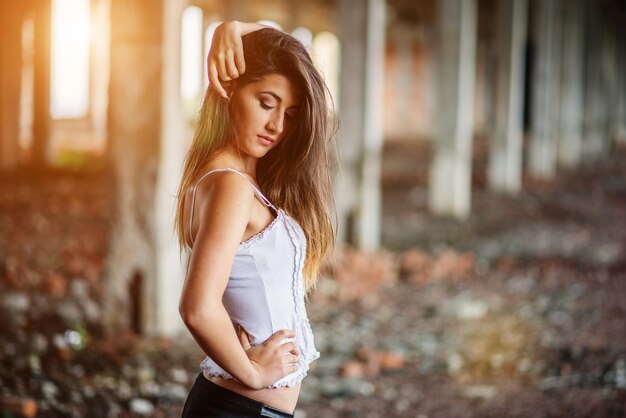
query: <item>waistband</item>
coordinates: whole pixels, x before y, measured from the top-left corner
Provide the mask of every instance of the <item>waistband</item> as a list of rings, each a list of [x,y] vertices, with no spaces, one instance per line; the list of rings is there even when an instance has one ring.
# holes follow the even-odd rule
[[[246,407],[248,409],[258,411],[259,417],[274,418],[293,418],[294,415],[267,405],[263,403],[227,389],[220,386],[207,379],[201,372],[196,379],[196,383],[200,384],[206,389],[203,389],[219,397],[220,399],[230,401]]]

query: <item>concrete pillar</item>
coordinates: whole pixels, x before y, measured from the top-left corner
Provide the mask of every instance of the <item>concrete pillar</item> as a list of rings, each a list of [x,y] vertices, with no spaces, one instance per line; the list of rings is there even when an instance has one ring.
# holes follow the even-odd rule
[[[471,203],[471,155],[473,128],[473,111],[475,83],[476,29],[476,2],[472,0],[440,0],[439,5],[439,37],[437,69],[437,119],[434,136],[435,148],[434,159],[431,166],[428,198],[429,208],[436,214],[453,216],[461,219],[469,216]]]
[[[394,40],[396,65],[393,77],[393,81],[395,93],[395,108],[392,109],[392,114],[386,114],[391,117],[393,132],[397,138],[409,138],[415,130],[415,125],[418,120],[415,114],[413,85],[415,85],[416,72],[414,66],[414,41],[415,37],[413,31],[397,29],[397,34]]]
[[[493,190],[511,193],[517,193],[521,188],[522,162],[523,102],[525,71],[525,45],[526,37],[528,0],[499,0],[499,5],[497,26],[496,101],[494,109],[495,117],[495,130],[490,149],[489,169],[488,174],[489,185]]]
[[[163,33],[162,64],[163,73],[161,83],[161,127],[160,144],[161,150],[158,168],[155,202],[155,224],[157,261],[156,272],[156,320],[154,331],[159,334],[170,335],[185,328],[178,312],[178,305],[184,277],[187,259],[181,266],[177,237],[172,233],[173,215],[175,211],[178,182],[182,174],[182,168],[185,152],[190,142],[189,136],[182,110],[180,87],[180,53],[181,17],[186,5],[186,0],[163,0]]]
[[[603,31],[600,17],[596,6],[587,1],[586,8],[586,33],[585,48],[586,52],[585,63],[585,89],[583,127],[584,134],[583,141],[583,159],[587,162],[592,162],[603,156],[606,145],[605,132],[603,132],[604,104],[601,63],[603,54],[604,42]]]
[[[338,241],[350,243],[364,249],[373,249],[379,246],[381,216],[380,175],[382,140],[382,119],[384,55],[385,40],[385,0],[363,0],[356,2],[349,0],[338,0],[337,7],[339,40],[341,45],[341,64],[339,106],[339,116],[341,120],[338,145],[341,162],[341,171],[337,173],[335,190],[339,222]]]
[[[561,119],[561,136],[558,143],[558,164],[564,168],[571,168],[578,165],[582,157],[582,123],[584,88],[584,15],[583,0],[571,0],[563,3],[563,35],[561,97],[562,106]]]
[[[560,63],[561,39],[561,0],[556,0],[536,2],[537,8],[536,23],[534,29],[536,50],[534,72],[532,79],[533,84],[532,123],[528,167],[530,174],[537,177],[548,178],[553,177],[556,171],[556,161],[557,145],[560,134],[560,75],[561,67]]]
[[[617,90],[618,98],[616,113],[617,113],[617,127],[615,135],[616,143],[623,146],[626,145],[626,29],[622,28],[617,35],[617,41],[616,62],[618,77],[618,86]]]
[[[96,148],[104,150],[106,146],[107,126],[108,86],[109,48],[110,37],[109,22],[110,0],[91,0],[91,9],[90,64],[90,105],[90,109],[89,114],[92,128],[91,130],[92,140]]]
[[[161,131],[161,87],[163,59],[162,53],[163,3],[150,0],[111,0],[111,25],[109,103],[109,124],[110,158],[116,186],[115,211],[112,221],[109,246],[105,266],[106,275],[105,322],[110,333],[130,329],[147,333],[157,332],[156,311],[167,307],[156,307],[157,295],[157,270],[162,257],[166,257],[160,250],[161,241],[157,239],[163,232],[157,232],[155,200],[162,198],[157,193],[156,179],[159,174],[160,137]]]
[[[619,111],[620,93],[618,90],[620,86],[620,71],[622,76],[626,69],[618,67],[618,60],[617,31],[611,30],[607,35],[607,39],[603,63],[603,78],[605,81],[605,91],[607,92],[605,100],[606,104],[606,114],[607,118],[606,125],[606,139],[607,143],[605,157],[609,153],[618,135],[619,129]]]
[[[38,0],[32,2],[34,9],[34,42],[35,46],[33,99],[34,103],[33,118],[32,164],[36,166],[46,166],[50,161],[50,112],[50,100],[51,40],[51,0]]]
[[[0,170],[8,170],[16,168],[20,162],[19,129],[22,62],[22,39],[23,7],[22,2],[2,1],[0,5],[0,34],[2,38],[2,48],[0,48]]]

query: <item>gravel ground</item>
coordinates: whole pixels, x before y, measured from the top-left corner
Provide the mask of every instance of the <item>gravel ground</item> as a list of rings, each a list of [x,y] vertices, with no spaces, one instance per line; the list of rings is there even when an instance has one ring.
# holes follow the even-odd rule
[[[329,269],[307,305],[318,348],[322,353],[305,380],[296,416],[300,418],[365,417],[626,417],[626,152],[616,152],[613,159],[543,183],[525,179],[525,192],[515,197],[493,195],[477,185],[473,198],[473,215],[465,222],[432,217],[425,212],[425,189],[415,174],[400,175],[387,165],[383,213],[383,250],[366,254],[345,247],[334,269]],[[99,325],[102,265],[111,210],[105,175],[58,172],[0,177],[0,235],[11,239],[0,240],[0,402],[0,417],[21,416],[8,411],[7,402],[35,401],[39,417],[177,417],[189,387],[196,374],[202,355],[188,336],[175,339],[142,338],[133,334],[104,338]],[[386,158],[400,168],[412,166],[390,151]]]

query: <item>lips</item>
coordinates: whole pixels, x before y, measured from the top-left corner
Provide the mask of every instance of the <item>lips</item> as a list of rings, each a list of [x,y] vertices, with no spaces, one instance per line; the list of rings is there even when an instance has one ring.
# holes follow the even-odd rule
[[[261,135],[257,135],[257,136],[262,144],[267,146],[272,145],[275,141],[276,140],[270,137]]]

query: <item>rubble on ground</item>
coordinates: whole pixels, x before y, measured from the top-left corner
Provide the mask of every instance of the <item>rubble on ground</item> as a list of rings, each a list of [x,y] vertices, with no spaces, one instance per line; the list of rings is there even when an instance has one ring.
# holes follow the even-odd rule
[[[364,253],[349,247],[340,248],[332,265],[328,265],[307,307],[321,358],[314,362],[303,384],[296,417],[372,417],[624,417],[626,406],[626,156],[619,154],[601,167],[588,168],[547,185],[532,186],[518,197],[496,196],[480,190],[474,194],[474,212],[466,223],[431,217],[424,212],[423,190],[386,189],[383,212],[384,250]],[[66,417],[178,417],[188,390],[198,372],[202,354],[188,334],[175,339],[142,337],[130,334],[105,337],[101,330],[102,266],[110,207],[103,177],[60,174],[54,178],[0,178],[0,235],[11,238],[0,241],[0,410],[9,416]]]

